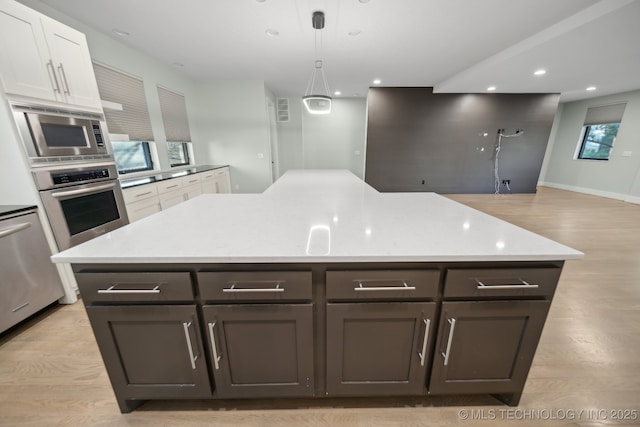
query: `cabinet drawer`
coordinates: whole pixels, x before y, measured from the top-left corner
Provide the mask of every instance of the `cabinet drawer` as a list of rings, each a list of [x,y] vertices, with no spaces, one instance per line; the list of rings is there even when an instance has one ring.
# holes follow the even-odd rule
[[[444,297],[474,297],[472,298],[511,296],[517,297],[522,296],[553,296],[561,272],[561,268],[517,268],[515,269],[449,269],[446,274],[444,292]]]
[[[188,175],[181,178],[182,185],[185,187],[191,185],[198,184],[201,182],[201,178],[200,174],[191,174],[193,175]]]
[[[354,300],[411,300],[435,298],[438,294],[439,270],[361,270],[359,271],[327,271],[326,276],[327,285],[326,294],[328,300],[343,300],[347,301]]]
[[[86,305],[95,302],[132,302],[183,301],[193,301],[194,296],[189,272],[156,272],[152,273],[140,272],[94,273],[84,273],[80,272],[75,275],[83,299]]]
[[[166,193],[172,191],[182,188],[183,184],[183,182],[179,179],[169,179],[167,180],[161,181],[156,184],[158,187],[158,192],[162,194],[162,193]]]
[[[124,200],[126,204],[132,203],[149,198],[153,197],[158,195],[158,190],[155,184],[146,184],[122,190]]]
[[[240,302],[273,300],[278,301],[291,301],[310,300],[312,296],[312,285],[311,272],[287,271],[267,271],[263,272],[201,272],[197,274],[199,291],[202,299],[209,301],[236,301]]]

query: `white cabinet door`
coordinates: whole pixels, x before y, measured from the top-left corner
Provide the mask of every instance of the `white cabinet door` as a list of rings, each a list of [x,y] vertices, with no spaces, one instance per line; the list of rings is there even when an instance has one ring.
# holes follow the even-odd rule
[[[161,211],[161,206],[160,201],[158,196],[147,198],[147,199],[132,203],[126,204],[126,208],[128,217],[130,222],[134,222],[138,220],[153,214]]]
[[[181,188],[177,190],[168,192],[160,195],[159,197],[160,203],[162,210],[164,210],[172,206],[176,205],[185,201],[184,197],[184,193]]]
[[[39,13],[17,2],[2,0],[0,4],[0,72],[5,92],[15,94],[52,101],[62,101],[62,94],[58,81],[56,86],[56,76],[53,63],[50,59],[47,45],[42,27]]]
[[[216,179],[214,170],[202,173],[202,179],[201,184],[203,193],[219,193],[218,186],[218,182]]]
[[[51,19],[43,17],[43,26],[50,52],[61,89],[67,103],[101,109],[101,103],[94,72],[85,35],[78,31]]]
[[[6,93],[49,101],[56,101],[94,109],[101,111],[101,103],[86,39],[83,33],[71,28],[14,1],[0,0],[0,73]]]
[[[228,168],[222,168],[216,172],[216,179],[219,193],[231,193],[230,176]]]

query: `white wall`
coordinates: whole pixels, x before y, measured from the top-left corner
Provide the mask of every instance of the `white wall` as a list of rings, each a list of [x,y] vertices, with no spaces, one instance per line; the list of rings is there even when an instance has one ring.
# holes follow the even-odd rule
[[[555,137],[549,144],[549,150],[540,183],[544,185],[640,203],[640,90],[562,104],[556,124]],[[588,107],[627,102],[619,131],[608,161],[575,160],[574,156]],[[621,155],[627,150],[633,154],[629,157]],[[554,138],[554,130],[550,135]]]
[[[233,192],[262,192],[272,183],[271,176],[269,136],[264,81],[255,81],[214,81],[200,84],[198,94],[195,98],[196,107],[191,115],[195,120],[195,125],[198,130],[200,143],[207,147],[210,159],[215,159],[217,163],[230,164]]]
[[[302,105],[301,96],[289,95],[284,97],[289,98],[290,108],[290,121],[286,123],[278,122],[280,146],[280,167],[281,173],[289,169],[348,169],[361,178],[364,178],[364,165],[366,130],[366,112],[367,104],[365,98],[334,98],[332,102],[332,113],[327,115],[313,115],[308,113]]]

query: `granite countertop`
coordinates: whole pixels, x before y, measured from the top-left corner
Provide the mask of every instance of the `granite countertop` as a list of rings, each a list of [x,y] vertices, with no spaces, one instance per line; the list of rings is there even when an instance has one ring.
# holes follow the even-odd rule
[[[56,262],[87,263],[214,263],[341,262],[540,261],[555,261],[581,258],[583,253],[434,193],[380,193],[347,170],[303,170],[288,172],[262,194],[208,194],[200,196],[67,250],[51,257]]]
[[[143,175],[130,178],[126,174],[121,176],[119,179],[120,183],[122,189],[143,185],[184,176],[208,171],[225,167],[229,165],[202,165],[176,171],[157,173],[147,175]]]
[[[0,205],[0,218],[6,216],[11,215],[22,212],[36,209],[38,207],[35,205]]]

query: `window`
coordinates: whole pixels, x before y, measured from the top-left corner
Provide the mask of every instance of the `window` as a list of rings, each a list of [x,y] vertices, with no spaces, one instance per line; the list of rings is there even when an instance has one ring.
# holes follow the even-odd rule
[[[626,104],[626,103],[613,104],[593,107],[588,108],[582,129],[575,158],[579,159],[594,160],[608,160],[610,156],[620,125]]]
[[[583,127],[583,135],[580,150],[578,155],[578,159],[604,160],[608,160],[620,125],[620,123],[611,123],[607,124],[600,124],[588,125]]]
[[[115,161],[117,166],[118,172],[122,174],[152,170],[153,166],[149,143],[145,142],[119,141],[111,141]]]
[[[150,142],[144,142],[154,140],[142,79],[94,62],[94,69],[101,98],[103,100],[105,117],[108,131],[111,136],[114,159],[119,173],[127,173],[153,170]]]
[[[190,164],[189,155],[189,150],[188,143],[180,142],[167,142],[167,146],[169,157],[169,162],[171,167],[188,165]]]
[[[189,155],[190,151],[191,139],[185,100],[184,95],[157,85],[158,94],[165,132],[170,165],[172,167],[189,165],[192,162]]]

